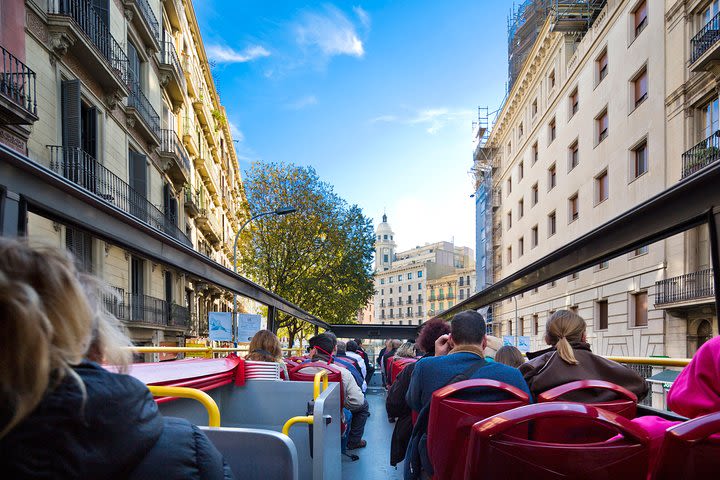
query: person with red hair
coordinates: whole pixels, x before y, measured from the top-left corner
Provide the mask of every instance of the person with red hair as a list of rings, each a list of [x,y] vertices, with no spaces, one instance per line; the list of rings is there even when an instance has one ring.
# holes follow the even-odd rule
[[[397,417],[392,437],[390,462],[393,467],[404,459],[412,431],[412,411],[406,401],[406,396],[415,363],[410,363],[400,373],[392,384],[387,395],[386,406],[388,417]],[[435,342],[440,336],[450,333],[449,323],[440,318],[433,318],[422,325],[416,344],[417,349],[423,353],[423,357],[434,356]]]

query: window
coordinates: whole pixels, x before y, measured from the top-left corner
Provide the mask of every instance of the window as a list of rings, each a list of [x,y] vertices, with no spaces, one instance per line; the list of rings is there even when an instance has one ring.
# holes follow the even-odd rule
[[[608,268],[609,266],[609,261],[604,261],[600,263],[599,263],[597,267],[598,270],[603,270]]]
[[[398,293],[401,293],[402,291],[402,286],[398,286]]]
[[[511,264],[512,262],[512,246],[509,246],[507,249],[507,264]]]
[[[634,317],[633,319],[634,321],[633,326],[638,327],[643,327],[648,325],[647,308],[647,292],[640,292],[632,295],[632,300]]]
[[[393,289],[391,286],[389,289],[389,293],[392,294],[393,293]]]
[[[577,280],[579,277],[579,273],[575,272],[568,277],[568,281],[570,281]]]
[[[533,317],[533,333],[534,335],[538,335],[539,333],[539,316],[536,314],[534,314]]]
[[[634,148],[632,152],[633,162],[633,178],[636,178],[642,175],[648,171],[647,148],[647,142],[643,141],[641,144]]]
[[[645,67],[633,81],[634,95],[634,104],[636,108],[647,99],[648,93],[648,77],[647,70]]]
[[[518,334],[523,336],[525,328],[524,327],[524,317],[520,317],[518,320]]]
[[[634,13],[634,32],[636,37],[642,32],[647,25],[648,21],[647,12],[647,3],[648,2],[644,1],[639,4]]]
[[[578,142],[577,140],[569,147],[568,151],[569,161],[569,166],[568,170],[570,171],[574,169],[579,163],[579,151]]]
[[[384,254],[383,257],[383,261],[384,263],[388,263],[389,261],[389,256],[386,254]]]
[[[548,238],[556,233],[556,212],[554,211],[548,215]]]
[[[649,250],[649,246],[645,245],[633,251],[633,256],[635,257],[647,254]]]
[[[400,282],[403,280],[403,276],[401,274],[397,276],[397,281]]]
[[[507,213],[507,230],[510,230],[512,227],[512,212],[510,211],[508,212]]]
[[[538,160],[539,155],[538,150],[538,142],[536,141],[532,146],[532,164],[534,165]]]
[[[407,275],[407,280],[412,280],[413,276],[412,278],[412,272],[409,272]]]
[[[549,143],[552,143],[556,137],[556,119],[554,118],[550,121],[549,126]]]
[[[609,120],[607,110],[604,110],[596,119],[597,143],[601,142],[606,138],[608,134]]]
[[[73,254],[75,265],[77,269],[83,272],[89,273],[93,273],[93,260],[92,249],[93,241],[91,236],[87,233],[67,227],[66,226],[65,237],[66,243],[65,245],[67,250]]]
[[[579,207],[578,194],[576,193],[568,199],[569,224],[573,222],[579,218]]]
[[[533,117],[537,115],[538,109],[538,105],[537,98],[533,100],[531,107],[531,114]]]
[[[579,99],[578,90],[576,87],[571,94],[569,98],[570,108],[570,117],[572,117],[578,111],[579,107]]]
[[[520,237],[520,238],[518,241],[518,255],[519,257],[523,255],[524,253],[524,237]]]
[[[555,78],[555,70],[553,69],[550,73],[548,77],[549,88],[552,89],[554,88],[556,83]]]
[[[531,230],[531,248],[535,248],[538,244],[539,237],[538,234],[538,225],[535,225]]]
[[[407,286],[408,290],[408,291],[412,291],[412,284],[410,284]]]
[[[608,57],[606,49],[598,58],[596,62],[597,68],[597,72],[598,84],[607,76],[608,72]]]
[[[609,194],[609,177],[606,169],[595,178],[596,204],[600,203],[604,201],[608,198]]]
[[[422,278],[423,274],[422,276],[423,272],[422,271],[418,271],[417,274],[417,278]],[[420,287],[421,283],[420,285],[419,283],[419,289]]]
[[[519,125],[518,130],[518,134],[519,138],[522,138],[524,134],[523,122],[522,124],[522,121]]]
[[[422,288],[422,283],[418,283],[418,287],[417,285],[418,290],[421,290]],[[419,277],[421,276],[420,273],[421,273],[420,271],[418,275]]]
[[[512,143],[510,140],[507,145],[507,152],[509,156],[512,152]]]
[[[507,192],[508,196],[511,194],[512,190],[512,177],[509,177],[507,181]]]
[[[537,204],[539,200],[539,192],[538,185],[536,182],[531,188],[531,206],[533,206]]]
[[[596,301],[596,315],[597,321],[596,328],[600,330],[604,330],[608,328],[608,304],[607,300]]]
[[[511,320],[509,321],[508,322],[508,335],[512,336],[513,334],[513,327],[512,320]]]
[[[548,170],[548,191],[552,190],[556,185],[556,164],[552,164]]]
[[[385,284],[385,278],[381,278],[380,280],[380,284],[383,285]]]
[[[714,98],[701,108],[702,116],[703,138],[707,138],[711,136],[720,129],[720,116],[719,112],[720,108],[718,97]]]
[[[522,218],[524,215],[524,200],[522,199],[520,199],[518,203],[518,218]]]
[[[389,277],[388,278],[389,283],[393,283],[394,281],[394,277],[391,276]]]
[[[524,177],[524,162],[522,159],[519,163],[518,170],[519,181],[523,179]]]

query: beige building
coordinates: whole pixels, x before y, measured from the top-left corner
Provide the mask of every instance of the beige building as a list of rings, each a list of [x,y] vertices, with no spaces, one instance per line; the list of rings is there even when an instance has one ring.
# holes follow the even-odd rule
[[[697,51],[702,42],[691,40],[717,12],[717,2],[610,0],[586,19],[551,10],[485,142],[474,151],[478,178],[491,167],[493,191],[500,201],[492,201],[493,228],[491,237],[495,280],[506,277],[676,183],[704,162],[717,159],[718,101],[717,79],[703,70],[712,68],[714,55],[720,58],[720,43],[701,54]],[[531,336],[531,349],[543,348],[544,324],[553,311],[563,308],[575,310],[588,321],[588,339],[596,353],[611,355],[689,357],[708,336],[717,333],[717,319],[713,305],[707,228],[698,228],[635,251],[494,306],[493,334]]]
[[[51,0],[47,2],[8,0],[0,5],[3,20],[11,12],[24,28],[24,45],[15,47],[25,64],[36,76],[31,79],[37,100],[36,119],[15,131],[30,133],[18,142],[1,141],[17,144],[21,152],[27,144],[28,156],[118,209],[118,215],[129,214],[176,241],[192,247],[225,266],[231,268],[233,235],[243,218],[241,181],[229,126],[211,75],[192,2],[177,0]],[[28,227],[29,236],[71,249],[82,268],[104,278],[118,294],[106,303],[124,322],[136,344],[180,344],[186,336],[207,334],[207,312],[230,309],[232,296],[208,284],[195,281],[183,274],[66,226],[32,215]]]
[[[426,283],[426,309],[430,318],[443,311],[466,299],[476,292],[476,284],[475,268],[471,266],[467,268],[456,269],[453,273],[436,278],[428,279]]]

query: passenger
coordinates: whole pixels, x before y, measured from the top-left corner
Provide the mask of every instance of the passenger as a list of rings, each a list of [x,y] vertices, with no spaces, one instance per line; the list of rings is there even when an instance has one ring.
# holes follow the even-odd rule
[[[336,353],[334,357],[336,363],[346,368],[353,376],[356,382],[361,389],[363,393],[367,390],[367,385],[359,367],[356,361],[347,355],[345,342],[337,341],[336,346]]]
[[[397,418],[392,437],[390,451],[390,465],[395,466],[404,459],[412,431],[412,410],[406,402],[406,396],[412,374],[416,364],[410,362],[400,373],[390,387],[386,400],[386,409],[389,417]],[[433,318],[421,326],[416,345],[419,350],[424,353],[422,358],[433,357],[435,349],[435,341],[441,336],[450,332],[450,324],[441,318]]]
[[[431,473],[431,467],[427,457],[426,438],[430,402],[433,392],[451,383],[462,380],[480,378],[496,380],[518,388],[530,395],[527,384],[518,370],[499,363],[487,362],[484,358],[486,324],[482,315],[474,311],[468,310],[455,315],[450,322],[451,334],[439,336],[435,344],[435,357],[421,359],[415,364],[406,398],[407,402],[411,409],[419,412],[406,453],[405,466],[405,479],[420,478],[421,472]],[[469,397],[480,402],[505,399],[504,394],[486,391],[479,391],[471,393]]]
[[[369,356],[365,350],[362,345],[362,339],[357,338],[353,340],[357,347],[356,353],[362,356],[366,366],[366,375],[365,377],[367,382],[369,385],[373,374],[375,370],[373,363],[369,361]]]
[[[352,414],[347,448],[350,450],[364,447],[368,444],[362,437],[367,419],[369,416],[369,406],[360,388],[357,384],[350,371],[343,367],[338,365],[341,372],[344,392],[344,405]],[[329,364],[333,362],[333,354],[336,348],[334,336],[327,333],[314,336],[308,341],[311,348],[310,355],[313,362],[323,362]]]
[[[383,368],[385,375],[385,386],[387,387],[391,382],[390,376],[391,372],[388,370],[390,365],[390,360],[396,355],[397,349],[401,346],[402,342],[398,339],[394,339],[390,341],[390,350],[386,351],[383,357]]]
[[[382,380],[383,388],[386,384],[384,361],[383,363],[385,353],[390,350],[391,339],[386,339],[384,346],[380,351],[376,359],[376,362],[379,367],[381,371]]]
[[[494,361],[500,363],[516,368],[519,368],[524,362],[525,364],[525,359],[519,349],[513,346],[502,346],[497,352],[495,356]]]
[[[358,352],[358,345],[355,341],[351,340],[346,343],[346,354],[349,358],[353,359],[357,362],[360,369],[361,374],[366,381],[367,385],[367,364],[364,357]]]
[[[503,342],[500,338],[490,335],[486,335],[487,343],[484,353],[486,360],[494,360],[495,357],[499,349],[503,346]]]
[[[51,248],[35,248],[14,240],[0,239],[0,313],[4,326],[0,342],[0,462],[3,478],[161,478],[165,479],[198,478],[232,478],[232,473],[220,454],[200,429],[183,419],[163,417],[146,386],[131,376],[110,372],[96,363],[104,360],[112,362],[125,372],[131,351],[121,349],[131,343],[120,330],[118,321],[102,307],[103,296],[108,295],[96,280],[79,274],[67,252]]]
[[[282,349],[279,339],[272,331],[263,329],[257,332],[251,340],[249,347],[249,352],[245,358],[246,360],[278,363],[285,380],[289,378],[286,364],[283,360]]]
[[[414,343],[410,342],[405,342],[398,348],[395,354],[395,358],[416,358],[416,347]]]
[[[565,310],[558,310],[548,319],[544,341],[552,347],[539,356],[531,354],[534,358],[520,366],[520,370],[528,384],[533,395],[537,395],[557,386],[579,380],[603,380],[622,386],[636,394],[639,400],[647,396],[648,386],[644,379],[632,369],[592,353],[586,339],[586,323],[578,314]],[[616,395],[606,390],[574,392],[565,396],[565,400],[589,403],[614,400]]]

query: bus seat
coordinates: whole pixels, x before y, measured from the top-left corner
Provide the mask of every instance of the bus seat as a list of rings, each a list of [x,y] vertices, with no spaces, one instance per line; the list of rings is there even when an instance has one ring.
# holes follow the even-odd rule
[[[477,423],[472,426],[467,458],[465,480],[480,478],[503,480],[510,478],[531,478],[535,480],[563,479],[604,480],[615,478],[620,479],[645,479],[648,473],[649,438],[643,430],[621,415],[589,405],[565,402],[553,402],[524,406],[498,414]],[[535,441],[518,434],[520,425],[526,424],[529,428],[523,431],[533,430],[532,424],[538,420],[546,420],[545,425],[551,426],[554,419],[581,421],[587,425],[600,424],[616,433],[609,441],[589,443],[555,443]]]
[[[395,361],[395,357],[393,356],[388,359],[386,364],[385,367],[385,372],[386,384],[388,388],[392,383],[392,379],[391,376],[393,365]]]
[[[328,371],[328,382],[336,382],[340,384],[340,389],[341,409],[344,405],[344,389],[342,381],[342,374],[338,367],[322,362],[307,362],[288,368],[288,373],[290,381],[306,381],[313,382],[315,372],[311,373],[302,372],[303,369],[314,368],[324,369]]]
[[[685,478],[710,478],[720,472],[720,412],[714,412],[688,421],[670,428],[666,431],[653,477],[653,479],[659,480]]]
[[[530,399],[526,393],[517,388],[495,380],[485,379],[472,379],[448,385],[434,392],[431,400],[429,417],[427,445],[429,458],[434,469],[434,478],[446,480],[463,479],[465,465],[462,460],[466,455],[471,426],[478,421],[504,411],[528,404]],[[470,390],[479,387],[502,391],[510,398],[504,400],[481,402],[457,398],[458,393],[471,394]]]
[[[408,365],[417,361],[417,359],[413,358],[397,358],[393,363],[391,369],[391,383],[395,381],[397,377],[404,368]]]
[[[567,383],[551,389],[538,395],[537,403],[565,401],[562,397],[570,393],[588,389],[602,389],[614,392],[618,398],[610,401],[587,403],[586,404],[619,414],[628,419],[635,418],[637,411],[637,396],[632,392],[621,386],[603,380],[581,380]],[[615,432],[598,425],[588,427],[587,422],[581,421],[579,423],[572,419],[552,419],[552,425],[545,421],[539,420],[534,423],[534,440],[549,442],[583,442],[587,443],[604,441],[614,436]]]
[[[232,470],[236,478],[241,478],[249,480],[263,480],[269,478],[281,480],[298,480],[298,456],[295,444],[290,438],[278,432],[267,430],[244,428],[222,428],[200,427],[221,453]]]

